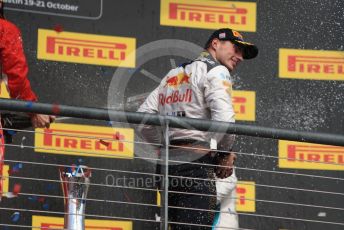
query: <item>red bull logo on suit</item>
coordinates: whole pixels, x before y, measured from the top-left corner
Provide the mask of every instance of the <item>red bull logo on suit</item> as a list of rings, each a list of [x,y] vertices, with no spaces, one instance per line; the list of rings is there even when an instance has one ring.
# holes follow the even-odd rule
[[[168,78],[164,87],[170,87],[176,89],[180,87],[181,85],[185,84],[189,84],[189,80],[190,76],[183,72],[175,76],[168,77]]]
[[[164,88],[166,88],[167,92],[169,92],[168,88],[169,89],[172,89],[172,93],[168,94],[160,93],[159,96],[159,101],[160,105],[164,106],[166,104],[171,104],[179,102],[183,102],[188,103],[192,101],[192,90],[190,89],[181,89],[181,86],[190,84],[189,80],[191,75],[190,73],[190,76],[185,73],[186,72],[182,72],[177,75],[173,76],[167,78]]]
[[[165,94],[159,94],[159,101],[162,106],[163,106],[166,104],[170,104],[180,102],[187,102],[187,103],[192,101],[192,91],[191,89],[187,89],[185,93],[181,93],[179,90],[175,91],[170,95],[168,96],[163,95]]]

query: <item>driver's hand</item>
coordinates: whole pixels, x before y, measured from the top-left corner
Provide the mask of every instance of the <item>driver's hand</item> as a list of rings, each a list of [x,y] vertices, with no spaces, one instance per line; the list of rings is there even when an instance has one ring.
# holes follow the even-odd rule
[[[33,127],[36,128],[48,128],[50,127],[50,123],[54,122],[55,118],[55,116],[49,115],[37,114],[33,114],[31,117],[31,122]]]
[[[216,176],[219,178],[223,179],[228,177],[232,175],[233,171],[233,169],[234,163],[237,157],[236,154],[233,153],[233,152],[229,154],[231,155],[224,156],[221,160],[220,159],[219,166],[226,166],[224,167],[218,167],[216,172]]]

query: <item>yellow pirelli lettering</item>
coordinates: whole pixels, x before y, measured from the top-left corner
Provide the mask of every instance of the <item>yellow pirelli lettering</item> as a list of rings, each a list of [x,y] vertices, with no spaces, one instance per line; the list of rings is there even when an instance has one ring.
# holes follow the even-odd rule
[[[256,3],[250,2],[226,1],[218,1],[206,0],[202,1],[196,0],[161,0],[161,7],[160,24],[167,26],[189,27],[193,28],[216,29],[226,27],[241,31],[256,32]]]
[[[35,136],[35,151],[39,152],[61,154],[70,155],[114,158],[133,158],[134,148],[134,134],[133,129],[127,128],[119,128],[68,124],[57,123],[51,125],[49,129],[36,129]]]
[[[132,230],[133,226],[132,221],[128,221],[108,220],[86,219],[85,220],[85,230]],[[32,230],[36,230],[37,228],[44,229],[63,229],[64,225],[64,218],[62,217],[53,217],[32,215]]]
[[[90,34],[66,32],[57,32],[53,30],[39,29],[38,32],[38,59],[86,64],[110,66],[135,67],[136,63],[135,61],[136,43],[136,39],[134,38],[120,37]]]
[[[236,200],[236,210],[239,212],[254,212],[256,211],[255,198],[256,200],[255,182],[251,181],[238,181],[237,185],[236,194],[237,199]]]
[[[256,95],[255,91],[242,91],[234,90],[233,93],[233,98],[232,98],[235,115],[235,119],[237,120],[248,121],[255,121],[256,117]]]
[[[279,77],[282,78],[300,79],[317,80],[344,80],[344,51],[329,51],[288,49],[279,49]]]
[[[298,142],[279,140],[279,167],[282,168],[306,169],[319,170],[344,170],[344,147],[325,145]]]

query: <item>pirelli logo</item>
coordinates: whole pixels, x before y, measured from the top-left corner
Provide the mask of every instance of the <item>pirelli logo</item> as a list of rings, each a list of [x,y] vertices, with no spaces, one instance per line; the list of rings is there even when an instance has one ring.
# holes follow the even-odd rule
[[[236,194],[237,199],[236,202],[236,208],[238,212],[254,212],[256,211],[255,198],[256,200],[255,182],[249,181],[238,181],[237,185]]]
[[[118,128],[94,126],[78,125],[56,123],[51,125],[50,129],[36,129],[35,136],[35,151],[38,152],[50,153],[81,156],[115,158],[133,158],[134,148],[134,133],[132,129],[126,128]]]
[[[307,169],[330,170],[344,170],[344,147],[331,146],[327,145],[313,144],[307,143],[286,141],[280,140],[279,143],[279,167],[282,168]]]
[[[59,33],[53,30],[38,29],[38,59],[86,64],[110,66],[135,67],[135,62],[136,38],[131,38],[119,37],[90,34],[63,32]]]
[[[310,80],[344,80],[344,51],[323,51],[309,50],[287,49],[279,49],[279,76],[282,78],[309,79]]]
[[[255,121],[256,117],[256,96],[255,91],[233,91],[233,104],[235,115],[235,120],[251,121]]]
[[[121,221],[103,220],[89,219],[85,219],[85,230],[131,230],[133,229],[133,225],[131,221]],[[64,225],[64,218],[62,217],[57,217],[39,216],[33,215],[32,218],[32,229],[38,229],[36,228],[48,230],[51,229],[63,229]]]
[[[161,0],[161,10],[160,21],[161,25],[197,28],[210,29],[216,29],[226,27],[236,30],[254,32],[256,31],[256,3],[246,2],[216,1],[206,0],[202,1],[196,0]]]

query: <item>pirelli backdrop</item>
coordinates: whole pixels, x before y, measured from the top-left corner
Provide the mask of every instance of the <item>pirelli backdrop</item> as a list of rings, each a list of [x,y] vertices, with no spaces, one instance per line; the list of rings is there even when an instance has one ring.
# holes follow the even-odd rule
[[[41,102],[79,106],[122,109],[133,111],[156,86],[169,69],[196,57],[194,46],[201,48],[215,28],[230,27],[242,33],[245,39],[259,46],[259,54],[256,59],[245,61],[231,74],[234,81],[232,96],[237,123],[296,130],[342,134],[344,129],[344,26],[343,12],[344,4],[342,0],[277,0],[253,1],[171,0],[5,0],[5,16],[21,29],[24,47],[30,69],[29,76],[33,88]],[[151,162],[134,158],[142,155],[140,148],[132,143],[136,138],[132,126],[87,120],[61,119],[49,129],[37,129],[35,134],[27,133],[15,135],[13,143],[24,147],[7,147],[5,158],[7,162],[3,173],[5,193],[21,186],[21,192],[26,194],[12,199],[4,197],[0,204],[0,223],[47,228],[60,228],[63,224],[63,199],[50,196],[63,196],[59,181],[58,168],[48,164],[70,165],[81,164],[103,169],[94,171],[91,180],[95,185],[90,187],[86,209],[86,229],[121,229],[126,230],[159,229],[159,224],[155,223],[158,211],[154,178],[148,175],[129,174],[122,171],[154,173],[156,166]],[[344,148],[340,147],[245,137],[240,135],[236,143],[236,151],[257,154],[239,156],[237,162],[238,170],[237,206],[241,228],[268,230],[272,229],[301,230],[332,230],[343,229],[340,225],[325,224],[320,222],[343,222],[344,195],[344,185],[341,180],[304,176],[300,174],[313,174],[318,176],[343,178],[344,162]],[[135,189],[123,189],[123,186],[149,187],[150,191]],[[339,208],[339,210],[309,207],[305,204]],[[281,219],[277,216],[300,219],[316,220],[319,222]],[[146,203],[154,206],[140,206],[127,203]],[[29,161],[37,164],[19,164],[15,161]],[[153,44],[163,39],[164,48]],[[270,172],[265,170],[299,174],[293,175]],[[2,86],[1,96],[6,97],[6,89]],[[40,178],[50,182],[31,179],[20,179],[24,178]],[[192,45],[180,46],[180,40]],[[109,98],[115,98],[116,103],[109,103]],[[32,145],[36,148],[23,148]]]

